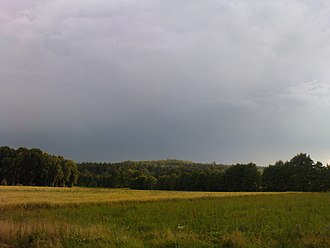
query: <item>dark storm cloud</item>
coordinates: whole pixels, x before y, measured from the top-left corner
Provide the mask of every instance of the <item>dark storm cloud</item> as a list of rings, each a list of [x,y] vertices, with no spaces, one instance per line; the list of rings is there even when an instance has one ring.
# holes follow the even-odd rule
[[[173,157],[198,161],[214,161],[228,163],[254,161],[262,165],[273,162],[277,159],[288,159],[298,152],[307,152],[317,159],[328,162],[329,138],[330,78],[328,67],[330,60],[330,19],[329,15],[330,5],[327,1],[197,1],[137,1],[133,0],[121,1],[36,0],[22,1],[5,0],[0,2],[0,112],[1,118],[0,133],[1,145],[39,147],[52,153],[62,154],[79,161],[86,160],[108,161],[169,158]]]

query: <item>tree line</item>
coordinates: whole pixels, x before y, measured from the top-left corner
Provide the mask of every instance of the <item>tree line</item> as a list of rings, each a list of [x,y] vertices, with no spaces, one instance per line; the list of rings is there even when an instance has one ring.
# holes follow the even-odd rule
[[[171,160],[162,160],[158,161],[142,161],[136,162],[132,161],[128,161],[117,163],[82,163],[78,165],[80,174],[77,184],[81,186],[94,187],[126,188],[139,189],[175,190],[190,191],[258,191],[261,179],[260,175],[260,171],[255,164],[251,163],[247,164],[238,164],[230,166],[226,165],[194,163],[189,161]]]
[[[51,155],[41,151],[42,150],[36,148],[30,149],[24,148],[22,147],[16,150],[7,146],[0,147],[0,184],[5,185],[16,185],[39,186],[51,186],[62,187],[66,186],[71,187],[76,184],[78,177],[78,173],[79,173],[77,164],[71,160],[67,160],[60,156]]]
[[[77,184],[81,186],[94,187],[127,188],[138,189],[176,190],[197,191],[330,191],[330,165],[323,166],[320,162],[314,162],[307,154],[301,153],[295,156],[288,162],[279,161],[274,164],[264,168],[258,167],[254,163],[229,165],[193,163],[189,161],[171,160],[149,161],[128,161],[117,163],[84,163],[78,164],[80,175]]]
[[[321,162],[314,162],[309,155],[302,153],[298,154],[288,161],[279,161],[267,167],[257,167],[254,163],[227,165],[212,163],[196,163],[189,161],[178,160],[136,161],[129,161],[114,163],[105,163],[85,162],[77,164],[60,156],[51,155],[35,148],[31,149],[24,148],[14,149],[4,145],[0,150],[0,185],[24,185],[70,187],[74,185],[88,187],[126,188],[139,189],[173,190],[196,191],[330,191],[330,165],[323,166]]]

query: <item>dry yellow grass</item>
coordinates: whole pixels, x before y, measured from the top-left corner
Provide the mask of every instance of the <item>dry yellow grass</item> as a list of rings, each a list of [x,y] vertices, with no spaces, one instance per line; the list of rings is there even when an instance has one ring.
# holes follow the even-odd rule
[[[83,227],[63,222],[44,222],[30,221],[26,223],[19,223],[11,221],[6,221],[0,220],[0,247],[19,247],[20,243],[24,244],[30,240],[28,239],[33,239],[33,243],[30,243],[30,247],[45,247],[60,248],[64,246],[60,243],[62,239],[74,239],[79,242],[83,242],[87,239],[105,239],[106,237],[110,237],[115,238],[116,233],[101,225],[95,224],[87,227]],[[6,246],[5,243],[11,243],[17,239],[19,243],[14,246]]]
[[[228,197],[271,194],[282,194],[284,193],[242,192],[189,192],[167,191],[144,191],[140,190],[118,189],[83,188],[78,187],[70,188],[33,187],[23,186],[0,186],[0,207],[8,207],[16,205],[42,204],[59,205],[68,204],[91,203],[119,202],[134,201],[144,201],[163,200],[186,199],[202,198],[221,197]]]

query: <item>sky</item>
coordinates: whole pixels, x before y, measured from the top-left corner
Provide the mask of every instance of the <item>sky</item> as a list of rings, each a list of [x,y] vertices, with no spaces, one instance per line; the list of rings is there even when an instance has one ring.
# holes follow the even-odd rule
[[[330,0],[320,0],[146,0],[0,0],[0,145],[15,147],[37,147],[49,153],[60,155],[78,161],[102,161],[111,162],[129,160],[184,159],[199,162],[214,162],[228,164],[254,162],[260,166],[266,166],[280,160],[288,160],[300,152],[310,154],[315,161],[330,163]]]

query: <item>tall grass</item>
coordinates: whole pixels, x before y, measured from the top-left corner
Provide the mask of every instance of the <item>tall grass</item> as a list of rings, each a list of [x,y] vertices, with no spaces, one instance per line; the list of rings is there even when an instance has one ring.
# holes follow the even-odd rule
[[[236,196],[268,194],[284,194],[282,193],[256,192],[191,192],[173,191],[141,190],[119,189],[91,188],[84,188],[80,187],[68,188],[41,187],[17,186],[0,186],[0,207],[11,206],[11,207],[15,206],[44,205],[57,205],[70,204],[91,203],[112,202],[135,201],[167,200],[172,199],[182,199],[203,198]]]
[[[266,247],[315,247],[326,248],[330,247],[330,193],[293,193],[289,194],[263,195],[250,195],[233,197],[207,198],[177,198],[144,201],[100,202],[90,202],[67,204],[30,203],[29,205],[1,205],[0,210],[0,247],[241,247],[245,248]],[[149,193],[140,191],[142,196]],[[133,195],[138,192],[132,191]]]

